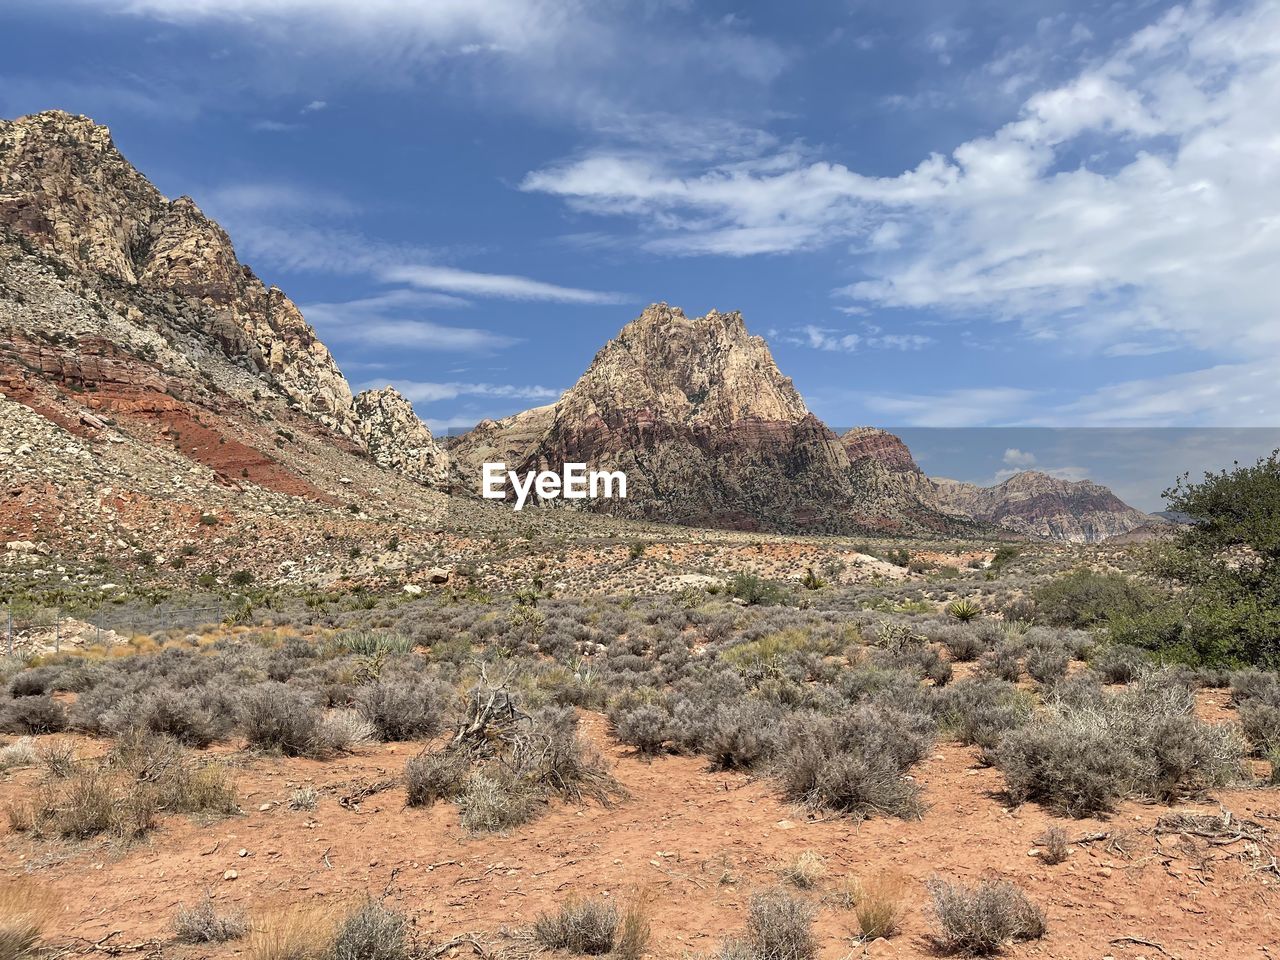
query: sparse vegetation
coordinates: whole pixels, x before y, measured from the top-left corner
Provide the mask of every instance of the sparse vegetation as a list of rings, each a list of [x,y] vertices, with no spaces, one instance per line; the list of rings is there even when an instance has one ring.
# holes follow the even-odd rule
[[[987,880],[972,887],[936,878],[929,885],[937,928],[934,937],[937,946],[943,953],[982,956],[994,954],[1010,942],[1038,939],[1045,935],[1047,927],[1043,912],[1031,902],[1021,890],[1006,881]]]

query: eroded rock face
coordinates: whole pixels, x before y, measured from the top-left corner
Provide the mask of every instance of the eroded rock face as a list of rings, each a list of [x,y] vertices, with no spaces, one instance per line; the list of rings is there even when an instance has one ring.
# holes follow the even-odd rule
[[[349,386],[328,350],[291,301],[279,290],[267,287],[237,259],[228,234],[204,215],[189,197],[168,201],[118,152],[107,129],[86,118],[53,111],[0,123],[0,226],[39,252],[54,256],[76,272],[99,281],[99,295],[122,312],[139,313],[134,302],[139,293],[176,295],[185,301],[181,322],[214,341],[229,359],[249,365],[302,408],[348,437],[358,433]]]
[[[1124,503],[1109,488],[1086,480],[1069,482],[1038,471],[1027,471],[1016,474],[998,485],[987,487],[939,478],[934,480],[940,503],[947,509],[1024,535],[1081,543],[1094,543],[1118,536],[1152,523],[1151,516]]]
[[[471,475],[462,479],[477,487],[479,460],[500,458],[517,470],[560,470],[564,463],[582,462],[592,469],[623,470],[628,476],[628,498],[595,502],[594,507],[630,517],[726,528],[817,532],[918,527],[947,521],[914,500],[900,498],[898,486],[883,483],[879,466],[854,467],[836,435],[808,411],[792,382],[779,371],[763,339],[749,334],[740,314],[713,311],[702,317],[687,317],[681,309],[661,303],[648,307],[597,354],[587,371],[557,404],[501,421],[486,421],[451,447]]]
[[[883,429],[872,427],[857,427],[846,432],[840,439],[852,463],[867,459],[882,464],[887,470],[897,473],[921,473],[910,451],[902,439]]]
[[[365,391],[354,397],[354,408],[361,436],[370,455],[378,464],[431,486],[443,485],[448,477],[448,455],[433,437],[430,430],[415,414],[410,401],[391,386],[382,389]]]

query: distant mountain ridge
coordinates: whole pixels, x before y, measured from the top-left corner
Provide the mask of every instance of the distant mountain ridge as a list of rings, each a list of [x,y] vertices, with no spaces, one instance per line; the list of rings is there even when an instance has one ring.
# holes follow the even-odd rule
[[[579,380],[556,403],[492,421],[440,444],[402,395],[390,387],[355,395],[328,349],[289,298],[238,261],[229,236],[188,197],[168,200],[118,152],[107,129],[83,117],[53,111],[0,123],[0,321],[0,391],[51,422],[94,439],[126,425],[209,469],[219,483],[334,503],[361,458],[376,470],[425,486],[476,495],[482,462],[503,461],[514,471],[558,467],[569,461],[628,472],[629,497],[595,506],[631,518],[752,530],[811,533],[976,533],[997,530],[1088,542],[1130,529],[1136,513],[1104,488],[1029,474],[989,489],[931,479],[922,472],[899,437],[873,427],[858,428],[838,437],[812,413],[761,337],[750,335],[740,313],[712,311],[698,318],[662,302],[646,308],[599,351]],[[298,430],[312,434],[325,457],[304,456]]]

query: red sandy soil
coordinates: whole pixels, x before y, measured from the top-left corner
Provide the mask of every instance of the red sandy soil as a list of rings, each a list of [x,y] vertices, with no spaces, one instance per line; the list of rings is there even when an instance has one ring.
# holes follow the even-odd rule
[[[945,744],[915,769],[929,807],[922,821],[815,819],[780,800],[770,780],[709,771],[699,758],[663,757],[648,763],[607,740],[603,718],[586,714],[583,728],[602,747],[632,797],[611,809],[556,804],[541,818],[506,835],[471,836],[460,827],[455,806],[407,809],[399,786],[371,795],[351,811],[338,803],[354,786],[397,776],[418,745],[386,745],[330,762],[255,757],[234,771],[244,815],[202,824],[182,816],[167,816],[148,840],[127,847],[34,841],[0,826],[0,877],[27,873],[62,902],[50,940],[54,946],[90,952],[93,943],[182,958],[235,956],[246,949],[243,941],[219,947],[184,947],[169,942],[173,911],[210,890],[220,910],[243,908],[256,917],[289,905],[338,907],[364,893],[383,894],[414,916],[419,936],[437,942],[474,932],[492,947],[526,951],[531,943],[499,934],[525,925],[572,894],[624,898],[647,891],[651,905],[654,958],[715,953],[723,936],[741,931],[752,891],[781,883],[779,870],[806,850],[823,856],[828,875],[809,895],[817,905],[821,957],[933,957],[925,882],[934,874],[970,882],[993,876],[1015,881],[1048,913],[1049,931],[1045,939],[1009,948],[1011,957],[1090,958],[1269,958],[1280,956],[1280,874],[1266,870],[1245,841],[1216,846],[1188,836],[1153,834],[1157,819],[1174,811],[1217,815],[1222,807],[1280,834],[1280,792],[1228,790],[1204,802],[1171,807],[1126,802],[1108,821],[1057,819],[1035,806],[1005,807],[1000,772],[976,766],[974,750]],[[883,868],[899,869],[907,878],[908,913],[900,935],[861,945],[853,913],[822,899],[843,877],[870,877]],[[1053,867],[1028,854],[1047,827],[1064,826],[1072,840],[1106,832],[1107,838],[1074,844],[1068,861]],[[0,806],[26,793],[39,773],[24,769],[0,784]],[[322,794],[316,811],[293,811],[285,804],[293,787],[310,784]],[[81,754],[100,753],[102,744],[76,738]]]

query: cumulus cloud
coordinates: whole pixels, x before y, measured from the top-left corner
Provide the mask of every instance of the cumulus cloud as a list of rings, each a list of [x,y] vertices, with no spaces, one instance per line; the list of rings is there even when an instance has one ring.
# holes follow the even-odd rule
[[[396,389],[414,403],[429,403],[453,400],[464,397],[476,397],[488,399],[508,399],[545,402],[557,400],[563,392],[538,385],[523,385],[480,383],[449,382],[399,381],[395,383]],[[367,389],[378,386],[382,382],[371,382],[362,388]]]
[[[1280,4],[1261,1],[1230,7],[1201,2],[1173,9],[1064,83],[1027,96],[1017,119],[944,155],[932,154],[896,176],[871,176],[794,148],[709,166],[674,165],[664,156],[599,152],[528,173],[521,188],[557,196],[578,212],[630,217],[642,225],[642,244],[664,253],[737,256],[793,252],[840,244],[852,250],[863,277],[836,290],[839,299],[861,309],[928,309],[944,316],[1017,322],[1028,335],[1072,349],[1129,358],[1182,348],[1212,359],[1204,369],[1171,378],[1120,383],[1057,409],[1053,415],[1083,422],[1278,422],[1277,393],[1252,362],[1261,355],[1273,370],[1280,358],[1280,325],[1272,278],[1280,248]],[[851,349],[858,343],[822,339],[820,348]]]

